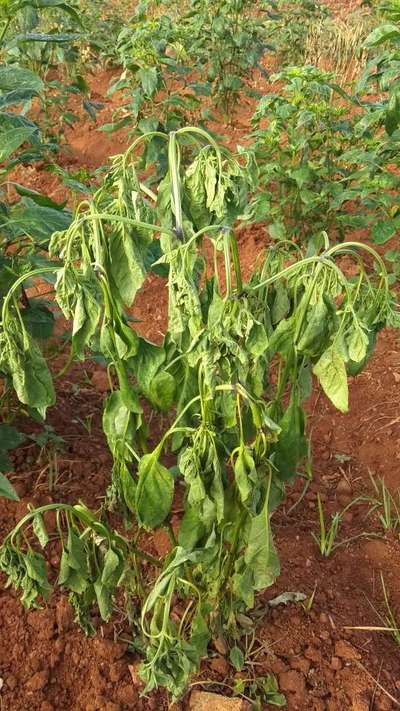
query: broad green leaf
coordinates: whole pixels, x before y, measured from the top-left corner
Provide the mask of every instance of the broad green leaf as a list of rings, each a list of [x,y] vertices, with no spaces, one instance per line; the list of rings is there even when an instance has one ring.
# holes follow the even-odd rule
[[[367,353],[369,342],[368,336],[361,328],[357,327],[353,332],[348,342],[348,351],[350,360],[356,363],[363,361]]]
[[[304,414],[299,402],[299,396],[293,393],[288,407],[279,423],[281,430],[278,441],[275,448],[274,459],[274,464],[278,469],[280,477],[283,481],[290,479],[296,475],[299,462],[307,456],[308,450],[307,439],[305,436],[305,427]]]
[[[129,232],[124,230],[116,230],[112,235],[109,241],[110,264],[112,277],[124,303],[128,306],[132,304],[138,289],[142,286],[146,273],[144,261],[145,251],[150,239],[145,240],[139,233],[132,228]]]
[[[174,480],[170,471],[158,461],[158,453],[156,449],[153,453],[144,455],[140,460],[138,472],[138,481],[136,493],[136,510],[139,523],[143,526],[150,528],[154,528],[161,525],[168,515],[170,511],[172,504],[174,492]]]
[[[2,163],[7,160],[8,157],[24,143],[35,133],[35,129],[31,127],[22,127],[11,129],[1,132],[0,137],[0,162]]]
[[[394,219],[387,219],[385,220],[377,220],[374,225],[372,231],[372,239],[375,244],[385,244],[388,240],[394,236],[399,228],[399,224],[398,220]]]
[[[278,576],[280,571],[279,561],[272,537],[270,522],[270,515],[268,501],[267,499],[260,514],[251,518],[249,537],[245,553],[245,563],[253,572],[254,590],[261,590],[273,584]]]
[[[140,69],[137,73],[138,78],[141,84],[143,90],[145,94],[149,97],[153,95],[157,88],[158,84],[158,79],[157,68],[153,67],[146,68]]]
[[[44,522],[43,516],[39,513],[36,513],[33,520],[33,531],[43,549],[47,545],[49,538]]]
[[[237,672],[239,672],[243,669],[245,662],[244,655],[242,651],[237,645],[231,648],[229,656],[230,662]]]
[[[24,89],[32,89],[39,92],[44,88],[43,82],[37,74],[31,70],[12,64],[14,65],[4,65],[0,66],[0,91],[5,92]]]
[[[290,301],[288,293],[285,284],[279,281],[275,287],[275,296],[272,308],[271,315],[273,324],[276,324],[286,317],[290,309]]]
[[[5,476],[0,472],[0,496],[14,501],[18,501],[19,497],[11,484]]]
[[[348,386],[346,369],[344,360],[341,354],[332,346],[324,353],[314,367],[313,372],[318,378],[325,393],[337,409],[343,412],[347,412],[348,408]]]
[[[268,337],[266,333],[265,329],[263,325],[255,322],[252,326],[248,337],[246,341],[246,347],[253,356],[258,357],[264,355],[268,347]]]
[[[364,44],[368,47],[378,46],[384,43],[393,39],[398,40],[400,39],[400,30],[395,24],[388,23],[378,27],[369,34]]]
[[[121,562],[119,557],[110,546],[107,551],[104,557],[103,564],[103,568],[102,572],[101,579],[102,584],[107,586],[114,585],[117,581],[115,579],[121,566]]]
[[[180,524],[178,539],[179,545],[183,548],[189,551],[193,550],[201,539],[205,534],[206,528],[196,508],[187,506]]]
[[[155,375],[151,382],[148,396],[153,406],[163,412],[167,412],[172,406],[175,400],[176,388],[175,380],[171,374],[166,371],[162,371]]]
[[[101,580],[97,580],[93,586],[96,596],[97,603],[102,620],[107,621],[109,620],[112,613],[112,606],[111,595],[110,590],[106,587]]]
[[[15,41],[20,43],[33,42],[38,42],[53,43],[60,44],[68,42],[72,42],[81,38],[83,36],[79,33],[67,32],[54,34],[38,32],[29,32],[25,34],[20,34],[15,36]]]
[[[321,296],[315,305],[311,307],[308,315],[308,321],[297,345],[299,351],[311,357],[319,355],[326,345],[330,332],[331,320],[330,313],[324,300]]]
[[[119,453],[123,454],[125,451],[125,442],[133,446],[134,431],[132,414],[125,402],[121,391],[116,389],[107,399],[103,414],[103,429],[107,439],[108,445],[113,453]]]
[[[10,425],[6,424],[0,424],[0,450],[7,450],[12,449],[19,446],[25,440],[25,436],[14,427]]]
[[[234,471],[235,481],[238,488],[241,500],[243,504],[248,503],[252,492],[254,482],[257,481],[257,475],[254,460],[248,448],[242,445],[239,449],[234,466]]]

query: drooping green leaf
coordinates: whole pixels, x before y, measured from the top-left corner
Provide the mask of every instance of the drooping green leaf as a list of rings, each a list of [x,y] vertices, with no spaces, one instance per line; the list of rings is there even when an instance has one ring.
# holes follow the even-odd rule
[[[6,477],[0,471],[0,496],[14,501],[18,501],[19,497],[12,485]]]
[[[245,553],[245,563],[251,569],[253,576],[253,588],[256,590],[261,590],[273,584],[279,574],[280,569],[279,562],[272,536],[270,524],[270,515],[268,501],[267,499],[260,514],[251,518],[250,528],[248,542]]]
[[[140,461],[138,472],[138,481],[136,493],[136,510],[139,523],[143,526],[154,528],[162,524],[168,515],[171,509],[174,491],[174,480],[170,471],[159,462],[157,449],[154,453],[144,455]]]
[[[344,359],[338,350],[333,346],[326,350],[314,367],[313,372],[318,377],[323,390],[334,406],[342,412],[347,412],[348,408],[348,386],[346,369]]]

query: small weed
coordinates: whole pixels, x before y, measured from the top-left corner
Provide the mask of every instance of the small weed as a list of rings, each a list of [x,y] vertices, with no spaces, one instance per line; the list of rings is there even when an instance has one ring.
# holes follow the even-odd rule
[[[319,520],[319,531],[316,535],[313,531],[311,534],[317,545],[322,556],[328,557],[338,548],[359,538],[366,536],[375,536],[373,533],[362,532],[353,536],[338,542],[337,538],[339,527],[345,513],[354,505],[360,501],[365,500],[365,497],[359,496],[349,502],[342,511],[334,513],[332,517],[329,525],[326,524],[322,501],[319,494],[317,496]]]
[[[386,485],[386,484],[383,478],[375,479],[370,472],[370,478],[375,491],[375,497],[371,499],[372,507],[368,515],[377,510],[379,510],[379,520],[384,530],[393,532],[400,529],[400,495],[398,490],[394,496]]]

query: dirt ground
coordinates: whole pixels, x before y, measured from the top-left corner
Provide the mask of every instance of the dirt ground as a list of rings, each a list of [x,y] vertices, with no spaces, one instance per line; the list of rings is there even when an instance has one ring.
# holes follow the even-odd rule
[[[358,495],[374,494],[370,476],[382,477],[393,492],[400,488],[400,416],[399,411],[400,355],[398,335],[388,330],[381,334],[375,355],[364,372],[350,383],[351,411],[344,415],[334,411],[322,394],[311,403],[309,423],[313,446],[313,482],[299,501],[303,483],[299,480],[273,522],[282,571],[277,583],[258,598],[256,613],[258,620],[254,669],[257,675],[274,673],[292,711],[388,711],[400,707],[400,650],[389,633],[356,630],[348,628],[382,626],[379,614],[385,615],[380,574],[384,577],[394,613],[400,613],[400,541],[392,534],[384,535],[376,513],[367,517],[368,505],[362,501],[349,509],[339,532],[339,541],[366,533],[379,535],[363,536],[339,548],[329,559],[322,558],[310,533],[317,530],[317,491],[328,517]],[[142,699],[135,671],[138,659],[129,652],[130,630],[117,613],[110,624],[99,626],[99,636],[87,639],[75,624],[65,596],[54,594],[47,609],[24,612],[16,594],[0,585],[0,711],[142,711],[168,709],[168,700],[162,692]],[[110,479],[111,458],[101,430],[102,403],[105,396],[104,373],[92,362],[74,366],[57,384],[57,403],[49,412],[49,422],[65,442],[57,457],[58,474],[51,496],[48,492],[46,463],[35,444],[24,444],[13,454],[14,470],[11,478],[22,500],[14,504],[0,499],[0,533],[2,537],[21,517],[29,503],[39,505],[53,501],[77,502],[78,497],[96,508]],[[93,169],[107,162],[107,157],[123,150],[127,135],[109,135],[96,131],[96,126],[83,118],[67,135],[69,147],[63,158],[63,167]],[[139,331],[157,341],[165,324],[166,293],[164,282],[152,275],[139,294],[133,312],[139,320]],[[218,650],[214,650],[198,676],[208,691],[229,691],[236,673]],[[37,164],[24,170],[24,184],[59,199],[65,194],[57,178]],[[93,98],[104,102],[98,117],[98,126],[109,121],[119,97],[105,98],[113,71],[100,69],[92,79]],[[250,266],[267,242],[265,232],[251,228],[240,234],[240,252],[245,265]],[[291,603],[272,609],[267,601],[286,591],[303,592],[314,604]],[[233,143],[246,131],[251,107],[246,107],[230,130]],[[50,546],[50,565],[56,569],[60,560],[57,549]],[[165,542],[158,534],[152,543],[155,553],[162,553]],[[187,699],[173,708],[186,710]],[[25,425],[26,432],[31,432],[35,425]],[[90,434],[84,427],[90,421]]]

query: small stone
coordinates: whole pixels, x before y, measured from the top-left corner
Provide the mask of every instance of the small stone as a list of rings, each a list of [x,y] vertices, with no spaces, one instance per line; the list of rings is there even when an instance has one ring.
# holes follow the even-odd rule
[[[136,687],[140,687],[144,685],[143,681],[142,680],[139,675],[140,662],[136,662],[136,663],[128,665],[128,669],[131,676],[133,685]]]
[[[48,609],[46,611],[40,610],[34,610],[27,615],[27,624],[35,630],[35,635],[37,635],[39,639],[48,641],[53,637],[54,631],[54,614],[52,610]]]
[[[125,663],[121,660],[110,665],[108,675],[111,682],[115,683],[120,681],[123,677],[125,673],[126,667]],[[129,667],[128,665],[128,669],[130,669]]]
[[[103,370],[97,370],[92,374],[91,382],[94,388],[100,393],[104,393],[108,391],[110,387],[107,372]]]
[[[18,681],[17,683],[17,678],[13,675],[11,674],[7,676],[5,680],[6,685],[10,690],[14,690],[16,688]]]
[[[343,521],[344,521],[347,523],[352,523],[354,516],[352,512],[350,511],[346,511],[342,516]]]
[[[344,640],[338,640],[335,644],[335,656],[346,661],[351,661],[360,659],[361,655],[357,651],[350,643]]]
[[[339,657],[333,656],[330,663],[330,668],[335,671],[338,671],[342,669],[342,663]]]
[[[336,492],[339,494],[346,495],[351,495],[352,493],[352,487],[348,480],[343,477],[339,481],[336,488]]]
[[[227,660],[223,656],[219,655],[213,658],[210,663],[210,668],[215,672],[219,674],[224,677],[228,675],[230,671],[230,666]]]
[[[329,618],[327,614],[323,612],[320,615],[319,619],[322,624],[326,624],[329,622]]]
[[[29,691],[39,691],[43,689],[47,685],[49,678],[49,670],[44,670],[34,674],[28,681],[26,685]]]
[[[288,670],[290,671],[279,673],[279,683],[280,689],[284,692],[290,692],[299,695],[303,695],[305,692],[305,681],[303,675],[297,671],[293,670]]]
[[[131,683],[120,686],[117,687],[116,695],[118,700],[121,704],[133,709],[138,707],[134,705],[138,703],[138,693]]]
[[[43,701],[40,707],[40,711],[55,711],[54,707],[51,703],[47,701]]]
[[[64,596],[57,602],[56,609],[56,621],[58,633],[60,634],[70,630],[73,625],[74,621],[74,613],[72,608],[68,601]]]
[[[102,639],[96,638],[94,642],[96,649],[96,651],[101,658],[110,660],[111,661],[120,659],[125,653],[127,649],[127,645],[123,643],[118,643],[111,640],[106,639]]]
[[[219,637],[215,639],[213,643],[216,650],[220,655],[225,656],[227,655],[228,649],[227,643],[223,637]]]
[[[309,660],[304,657],[294,657],[290,659],[290,664],[291,668],[301,672],[305,675],[306,677],[310,669],[311,664]]]
[[[120,704],[109,701],[107,701],[104,706],[100,707],[102,708],[102,711],[119,711],[122,709],[121,708]]]
[[[316,647],[308,646],[304,652],[304,656],[311,661],[319,665],[322,661],[322,656],[321,651],[315,648]]]
[[[237,698],[228,698],[215,693],[199,691],[193,691],[190,696],[189,703],[189,711],[246,711],[250,708],[248,703],[241,699]]]

